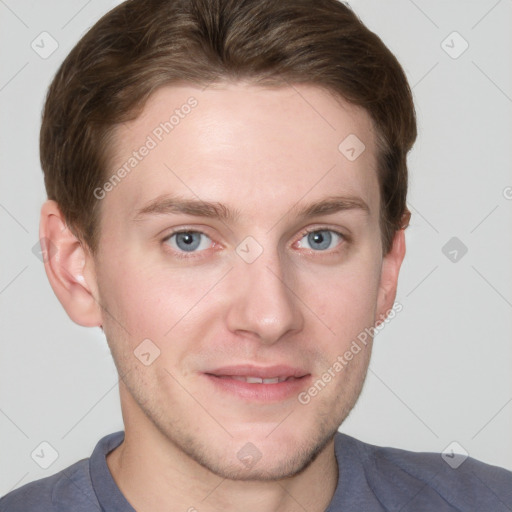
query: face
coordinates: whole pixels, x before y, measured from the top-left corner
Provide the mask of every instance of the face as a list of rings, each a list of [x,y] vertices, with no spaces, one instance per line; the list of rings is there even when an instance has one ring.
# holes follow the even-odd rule
[[[208,469],[227,479],[272,479],[293,475],[305,468],[330,440],[353,406],[361,390],[370,357],[371,340],[349,359],[344,356],[358,336],[391,306],[381,287],[386,267],[382,252],[379,224],[380,199],[376,169],[376,148],[372,124],[366,113],[313,86],[270,88],[232,83],[203,89],[188,86],[163,88],[153,95],[139,118],[116,129],[110,170],[126,169],[101,190],[101,240],[93,264],[96,291],[102,307],[102,325],[123,382],[120,389],[126,427],[158,435]],[[364,143],[365,149],[355,161],[352,153],[337,148],[351,133]]]

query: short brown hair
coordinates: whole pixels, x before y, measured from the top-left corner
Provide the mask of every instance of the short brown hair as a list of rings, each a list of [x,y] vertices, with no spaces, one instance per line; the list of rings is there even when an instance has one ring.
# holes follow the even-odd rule
[[[379,143],[378,174],[381,197],[380,220],[384,255],[390,250],[394,234],[408,223],[406,157],[416,138],[416,122],[412,94],[401,66],[379,37],[365,27],[350,9],[337,0],[128,0],[107,13],[86,33],[63,62],[49,89],[43,114],[40,142],[40,154],[48,198],[57,201],[68,226],[95,253],[99,236],[99,201],[92,192],[104,182],[107,171],[110,137],[117,124],[137,118],[151,94],[162,86],[180,82],[202,85],[225,80],[248,80],[253,83],[281,85],[307,83],[320,86],[365,109],[375,124]]]

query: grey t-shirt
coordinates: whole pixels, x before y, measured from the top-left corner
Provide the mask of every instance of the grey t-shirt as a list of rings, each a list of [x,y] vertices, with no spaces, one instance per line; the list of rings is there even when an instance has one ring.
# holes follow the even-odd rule
[[[339,471],[339,481],[334,495],[326,512],[399,512],[512,512],[512,472],[468,458],[457,469],[453,469],[438,453],[417,453],[398,449],[377,447],[360,441],[338,432],[335,438],[335,450]],[[82,460],[52,476],[29,483],[9,493],[0,500],[0,512],[134,512],[133,508],[122,494],[114,481],[106,463],[106,455],[124,440],[123,431],[104,436],[97,444],[90,458]]]

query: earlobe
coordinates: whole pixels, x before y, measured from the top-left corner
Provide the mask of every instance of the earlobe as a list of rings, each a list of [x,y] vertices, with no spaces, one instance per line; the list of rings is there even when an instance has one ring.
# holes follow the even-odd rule
[[[375,321],[378,323],[384,321],[393,306],[396,296],[398,278],[401,265],[405,256],[406,249],[405,244],[405,227],[395,232],[391,249],[384,257],[382,263]]]
[[[97,300],[97,288],[94,273],[89,270],[93,265],[92,257],[88,251],[68,228],[56,201],[48,200],[42,205],[41,214],[39,236],[47,276],[54,292],[71,319],[77,324],[85,326],[102,326],[101,309]]]

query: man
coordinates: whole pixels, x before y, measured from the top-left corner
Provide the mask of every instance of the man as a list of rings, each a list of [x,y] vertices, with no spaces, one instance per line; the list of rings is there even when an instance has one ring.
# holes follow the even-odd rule
[[[41,158],[49,200],[41,210],[41,244],[46,251],[45,268],[53,289],[71,319],[82,326],[102,326],[120,376],[120,394],[125,430],[102,439],[91,456],[57,474],[19,488],[0,500],[0,511],[205,511],[228,510],[275,511],[512,510],[512,473],[468,458],[456,471],[437,455],[374,447],[336,432],[359,397],[369,363],[373,339],[360,335],[375,328],[393,314],[399,270],[405,254],[404,230],[408,225],[406,156],[417,135],[411,94],[400,65],[376,35],[367,30],[350,10],[335,0],[232,1],[228,0],[137,0],[124,3],[103,17],[69,54],[50,87],[41,129]]]

